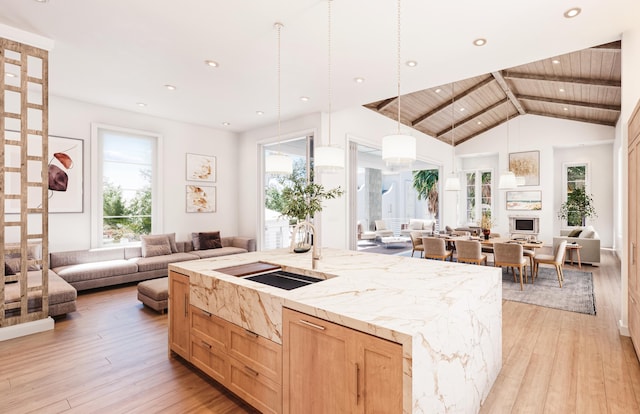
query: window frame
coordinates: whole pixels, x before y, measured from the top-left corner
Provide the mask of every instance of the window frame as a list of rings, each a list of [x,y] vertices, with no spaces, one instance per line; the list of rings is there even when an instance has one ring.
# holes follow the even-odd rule
[[[100,151],[101,146],[99,142],[101,131],[111,131],[119,133],[147,137],[155,140],[154,157],[153,155],[151,188],[152,194],[152,228],[151,233],[163,233],[163,170],[163,136],[155,132],[122,127],[107,124],[91,123],[91,188],[95,190],[91,192],[91,248],[98,248],[113,247],[103,245],[103,210],[102,159]],[[132,242],[125,244],[120,244],[117,246],[132,246],[139,245],[139,242]]]
[[[568,186],[569,182],[568,177],[568,168],[575,167],[584,166],[585,170],[584,189],[586,194],[590,193],[591,184],[590,167],[590,162],[586,161],[581,162],[566,162],[562,164],[562,173],[561,204],[566,203],[568,196]],[[568,219],[562,220],[563,226],[570,229],[575,228],[581,228],[583,225],[572,226],[568,224]]]

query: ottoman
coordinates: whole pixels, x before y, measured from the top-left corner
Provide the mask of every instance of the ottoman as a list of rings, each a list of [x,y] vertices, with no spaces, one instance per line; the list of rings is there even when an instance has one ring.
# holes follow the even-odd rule
[[[164,277],[162,278],[154,279],[141,282],[137,285],[138,294],[137,295],[138,299],[145,305],[161,313],[164,313],[168,306],[168,277]]]

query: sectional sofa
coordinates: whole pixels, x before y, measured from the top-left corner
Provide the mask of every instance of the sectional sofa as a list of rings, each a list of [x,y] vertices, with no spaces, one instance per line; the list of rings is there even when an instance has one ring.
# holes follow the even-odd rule
[[[585,228],[580,231],[578,235],[574,237],[570,235],[573,230],[560,230],[560,236],[553,237],[553,252],[561,242],[565,240],[569,243],[576,243],[582,246],[580,250],[580,256],[582,264],[590,264],[593,266],[599,266],[600,262],[600,249],[601,249],[599,236],[593,229]]]
[[[84,290],[168,276],[168,264],[171,263],[247,252],[256,250],[256,242],[254,238],[240,237],[220,237],[218,246],[195,246],[193,241],[181,242],[169,241],[169,249],[163,244],[160,249],[156,249],[159,244],[144,245],[137,247],[125,247],[104,249],[71,251],[50,253],[50,266],[51,270],[79,291]],[[155,235],[150,238],[156,238],[165,235]],[[164,254],[154,254],[159,251]]]

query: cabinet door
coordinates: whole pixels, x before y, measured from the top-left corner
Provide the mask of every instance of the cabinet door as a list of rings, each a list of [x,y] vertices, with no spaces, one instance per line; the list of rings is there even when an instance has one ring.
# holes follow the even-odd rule
[[[355,404],[355,367],[350,371],[348,338],[346,328],[294,311],[283,308],[283,412],[294,414],[301,413],[314,414],[337,413],[352,413],[351,407]]]
[[[367,414],[378,413],[382,414],[397,413],[402,413],[403,405],[402,372],[402,345],[363,333],[357,332],[354,339],[357,346],[357,412]]]
[[[638,160],[638,144],[629,147],[628,160],[628,212],[629,216],[628,231],[628,265],[629,295],[634,295],[638,298],[638,280],[637,267],[638,247],[637,242],[638,238],[637,231],[637,220],[638,208],[637,204],[638,190],[638,168],[637,164]]]
[[[169,349],[189,361],[190,357],[190,337],[189,314],[189,277],[172,271],[169,272],[169,305],[168,309],[169,319]]]

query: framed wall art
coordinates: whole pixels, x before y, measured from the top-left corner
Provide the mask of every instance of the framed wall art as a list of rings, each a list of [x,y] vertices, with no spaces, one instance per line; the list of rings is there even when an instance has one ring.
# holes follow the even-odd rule
[[[523,210],[530,211],[541,210],[541,191],[506,191],[506,210]]]
[[[540,184],[539,169],[539,151],[528,151],[526,152],[509,153],[509,170],[513,172],[518,177],[524,177],[524,186],[537,186]]]
[[[186,187],[186,213],[211,213],[216,211],[216,187],[210,186],[188,185]]]
[[[191,181],[195,181],[216,182],[216,157],[214,156],[186,153],[186,180]]]

